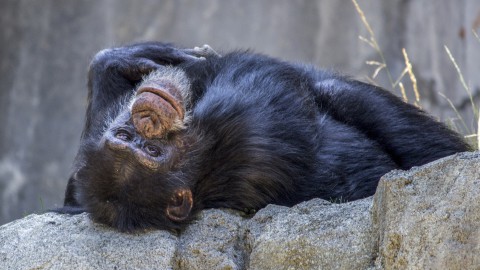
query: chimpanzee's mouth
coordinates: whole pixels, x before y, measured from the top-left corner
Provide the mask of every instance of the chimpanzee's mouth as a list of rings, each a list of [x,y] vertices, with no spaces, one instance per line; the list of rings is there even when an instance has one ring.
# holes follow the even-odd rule
[[[166,84],[162,84],[160,85],[156,85],[156,87],[151,85],[149,85],[141,86],[137,91],[136,95],[138,96],[142,94],[143,93],[151,93],[159,97],[169,104],[176,112],[181,120],[184,116],[184,111],[182,106],[172,94],[179,94],[177,89],[174,87],[170,85]]]
[[[158,80],[154,81],[147,81],[138,88],[135,98],[131,108],[132,119],[136,130],[143,137],[151,139],[164,136],[170,131],[177,130],[180,125],[177,123],[182,123],[184,119],[184,112],[182,95],[179,89],[168,80]]]

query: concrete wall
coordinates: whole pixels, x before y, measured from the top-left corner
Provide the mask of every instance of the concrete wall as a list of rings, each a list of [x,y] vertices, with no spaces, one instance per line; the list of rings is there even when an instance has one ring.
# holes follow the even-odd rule
[[[262,1],[230,0],[189,1],[185,0],[141,0],[137,1],[117,0],[36,0],[0,0],[0,224],[33,212],[61,205],[69,170],[77,149],[83,122],[86,99],[86,69],[90,59],[100,49],[132,41],[153,40],[169,41],[188,46],[207,44],[218,50],[248,48],[288,60],[313,63],[323,67],[335,69],[362,79],[372,75],[374,68],[365,64],[366,60],[379,60],[378,54],[357,36],[369,36],[350,0],[266,0]],[[471,33],[471,29],[480,31],[480,2],[476,0],[390,0],[358,0],[372,27],[394,78],[398,77],[405,65],[400,48],[407,48],[423,97],[423,107],[442,119],[453,115],[447,102],[436,93],[445,93],[465,116],[469,126],[472,118],[468,99],[460,84],[456,73],[444,50],[444,44],[449,47],[476,97],[480,96],[480,43]],[[381,72],[376,81],[384,86],[390,87],[385,73]],[[410,87],[409,81],[405,79],[405,86]]]

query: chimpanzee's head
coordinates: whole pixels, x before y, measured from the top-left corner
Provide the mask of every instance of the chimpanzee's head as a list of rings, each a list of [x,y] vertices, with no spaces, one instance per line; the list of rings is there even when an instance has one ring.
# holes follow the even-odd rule
[[[180,169],[185,161],[184,155],[190,145],[185,133],[188,117],[185,108],[188,101],[187,91],[190,87],[187,78],[181,70],[173,68],[165,68],[146,77],[136,90],[131,100],[116,109],[115,118],[106,128],[100,139],[85,146],[84,159],[86,164],[76,173],[79,179],[80,199],[92,216],[94,220],[117,228],[124,231],[152,227],[166,229],[179,228],[181,224],[190,220],[193,204],[192,187]]]

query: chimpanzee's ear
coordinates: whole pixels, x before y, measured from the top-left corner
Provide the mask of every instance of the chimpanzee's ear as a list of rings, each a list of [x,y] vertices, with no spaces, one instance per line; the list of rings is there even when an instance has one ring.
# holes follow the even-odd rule
[[[191,190],[187,188],[182,188],[176,190],[169,203],[166,210],[167,216],[170,220],[175,221],[182,221],[186,219],[189,215],[193,205],[193,198]]]

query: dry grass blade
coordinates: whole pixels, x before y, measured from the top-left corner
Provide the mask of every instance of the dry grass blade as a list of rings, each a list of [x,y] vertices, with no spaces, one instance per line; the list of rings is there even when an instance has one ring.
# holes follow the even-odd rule
[[[413,90],[415,94],[416,103],[420,102],[420,95],[418,90],[417,81],[412,69],[412,65],[411,62],[410,62],[405,48],[402,48],[402,51],[405,61],[406,68],[409,75],[410,81],[412,82]]]
[[[366,64],[369,65],[380,66],[385,67],[385,64],[377,61],[366,61]]]
[[[360,17],[370,36],[369,40],[361,36],[358,38],[363,41],[367,43],[376,50],[379,55],[384,66],[386,67],[388,66],[385,58],[383,53],[380,48],[375,37],[375,35],[363,11],[358,4],[356,0],[352,0],[357,12],[360,16]],[[385,68],[390,83],[393,87],[393,81],[392,76],[388,68]],[[380,70],[375,70],[378,71]]]
[[[393,86],[394,88],[398,85],[399,85],[400,82],[406,74],[407,74],[408,70],[406,67],[402,72],[398,78],[395,82]]]
[[[460,114],[451,100],[442,93],[440,92],[437,93],[442,97],[448,102],[450,106],[454,111],[456,114],[458,118],[461,122],[466,131],[468,131],[470,130],[463,119]]]
[[[408,103],[408,97],[407,97],[405,89],[403,83],[399,82],[398,84],[402,95],[402,97],[404,101],[404,102]]]
[[[371,37],[371,38],[374,37],[374,33],[367,20],[365,15],[364,14],[362,10],[358,4],[356,0],[352,0],[352,1],[354,4],[357,11],[361,18],[363,23],[365,26]]]
[[[367,66],[368,65],[377,66],[377,67],[374,72],[372,76],[373,79],[375,79],[379,72],[384,68],[386,68],[385,64],[383,63],[382,63],[375,61],[366,61]]]
[[[364,37],[360,35],[359,38],[360,40],[366,43],[370,46],[374,48],[375,50],[375,44],[370,41]]]
[[[461,71],[454,58],[447,46],[445,44],[445,49],[457,72],[461,83],[463,87],[466,91],[469,96],[470,102],[475,115],[478,119],[479,116],[475,105],[473,99],[470,89],[467,85],[465,81]]]

